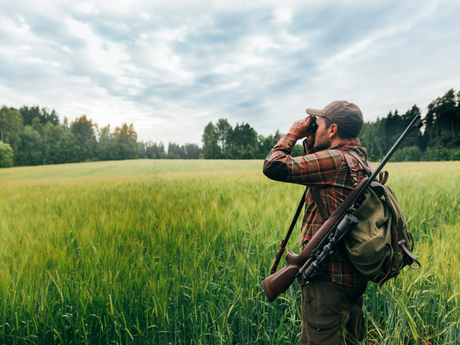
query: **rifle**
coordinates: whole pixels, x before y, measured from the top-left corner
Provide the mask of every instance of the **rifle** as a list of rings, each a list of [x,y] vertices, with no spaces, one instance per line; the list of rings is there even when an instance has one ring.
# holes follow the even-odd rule
[[[359,199],[363,196],[365,191],[369,187],[402,142],[413,129],[422,127],[421,117],[417,114],[412,121],[387,154],[370,177],[364,177],[319,229],[298,256],[291,251],[286,254],[286,266],[276,273],[276,265],[271,269],[271,275],[261,282],[262,287],[269,301],[273,302],[280,294],[285,292],[298,276],[303,275],[308,280],[313,278],[318,274],[322,262],[329,256],[340,241],[349,231],[359,223],[359,220],[352,214]],[[283,249],[287,246],[286,239],[282,244]],[[278,262],[282,254],[278,253],[276,262]]]

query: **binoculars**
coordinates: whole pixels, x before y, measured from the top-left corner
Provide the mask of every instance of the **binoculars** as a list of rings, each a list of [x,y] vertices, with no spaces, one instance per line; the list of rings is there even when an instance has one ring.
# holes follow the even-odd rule
[[[311,116],[312,120],[308,128],[308,132],[313,133],[317,132],[318,126],[316,122],[317,117],[313,116]]]

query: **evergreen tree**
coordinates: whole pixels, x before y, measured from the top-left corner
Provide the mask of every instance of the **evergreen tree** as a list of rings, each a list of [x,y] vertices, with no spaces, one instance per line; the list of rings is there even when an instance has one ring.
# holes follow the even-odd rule
[[[34,118],[40,118],[40,110],[39,106],[33,106],[29,108],[28,106],[24,106],[18,110],[21,114],[23,118],[23,122],[24,126],[28,126],[27,125],[31,126]]]
[[[148,142],[143,144],[146,157],[146,158],[153,159],[160,159],[163,153],[165,152],[163,143],[161,142],[158,144],[150,141]]]
[[[33,118],[38,118],[43,125],[46,125],[47,122],[51,122],[55,126],[59,125],[59,119],[58,115],[54,109],[49,113],[46,107],[40,110],[39,106],[33,106],[29,108],[28,106],[24,106],[18,110],[23,117],[24,125],[32,125]]]
[[[148,142],[140,142],[140,152],[139,157],[141,158],[156,159],[160,159],[162,155],[164,152],[164,146],[162,142],[158,144],[150,141]]]
[[[231,138],[231,145],[229,145],[232,149],[232,157],[239,159],[252,159],[256,158],[257,150],[257,132],[248,124],[244,123],[240,125],[238,124],[236,125]]]
[[[185,152],[182,152],[181,147],[177,144],[170,142],[168,145],[167,159],[181,159],[185,158]]]
[[[201,148],[196,144],[188,143],[186,143],[184,149],[185,147],[186,157],[188,159],[199,159],[202,152]]]
[[[421,116],[421,111],[415,104],[411,109],[401,116],[401,122],[399,127],[397,131],[395,141],[400,136],[411,122],[415,116]],[[420,128],[414,128],[411,132],[402,143],[400,147],[419,147],[420,142],[422,134]]]

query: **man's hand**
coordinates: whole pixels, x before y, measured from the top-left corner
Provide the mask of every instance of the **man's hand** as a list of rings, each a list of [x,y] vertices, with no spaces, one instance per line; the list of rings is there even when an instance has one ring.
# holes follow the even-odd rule
[[[312,120],[312,116],[309,116],[304,119],[296,121],[291,127],[288,133],[295,136],[298,140],[311,135],[312,134],[308,132],[308,129],[310,125]]]
[[[312,153],[315,141],[315,133],[308,132],[308,129],[312,121],[312,117],[310,115],[304,119],[296,121],[291,127],[288,133],[292,135],[296,136],[297,140],[306,137],[306,139],[303,144],[304,144],[305,148],[307,154]]]

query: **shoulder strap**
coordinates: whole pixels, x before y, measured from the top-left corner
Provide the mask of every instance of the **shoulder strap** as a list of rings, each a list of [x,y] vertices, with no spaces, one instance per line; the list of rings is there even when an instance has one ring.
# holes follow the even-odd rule
[[[358,182],[357,173],[357,171],[353,162],[350,156],[347,152],[343,151],[342,152],[343,154],[347,164],[350,171],[351,176],[353,180],[354,186],[357,186]]]
[[[326,207],[321,198],[318,187],[311,187],[311,190],[320,215],[324,220],[328,219],[330,215]]]
[[[355,158],[361,165],[365,170],[369,177],[370,176],[371,176],[373,172],[373,170],[368,160],[366,165],[362,160],[357,153],[351,150],[347,150],[346,152]]]
[[[356,152],[349,150],[345,151],[353,156],[363,167],[366,171],[369,177],[370,176],[372,175],[374,171],[369,161],[370,160],[367,160],[367,164],[364,164],[364,163]],[[388,171],[381,171],[379,174],[379,184],[384,185],[388,179],[388,175],[389,177]]]

